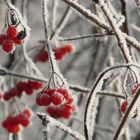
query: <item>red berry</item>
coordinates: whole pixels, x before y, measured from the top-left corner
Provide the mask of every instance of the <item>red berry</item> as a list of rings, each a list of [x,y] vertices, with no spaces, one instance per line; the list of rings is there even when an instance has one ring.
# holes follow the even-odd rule
[[[61,108],[62,112],[62,116],[66,119],[70,118],[72,114],[72,113],[75,109],[75,106],[74,105],[64,104]]]
[[[60,49],[65,53],[71,53],[75,51],[75,47],[71,44],[66,44]]]
[[[44,62],[48,61],[48,52],[44,50],[42,50],[38,55],[37,57],[38,61]]]
[[[7,101],[11,99],[11,95],[10,95],[9,91],[8,91],[4,93],[3,98],[6,102]]]
[[[17,33],[17,30],[15,26],[10,26],[7,31],[7,36],[9,39],[14,40],[14,39],[17,35],[18,31]]]
[[[13,125],[15,126],[10,126],[7,128],[8,132],[15,134],[18,134],[16,133],[20,132],[21,128],[20,125]]]
[[[13,40],[15,44],[19,45],[23,45],[24,44],[24,40],[23,39],[19,39],[15,38]]]
[[[27,85],[27,83],[25,82],[19,81],[21,82],[17,82],[16,85],[17,89],[22,92],[23,91],[24,91]]]
[[[22,116],[20,124],[25,127],[27,127],[30,123],[29,119],[24,117],[24,114],[23,117]]]
[[[31,95],[32,95],[33,91],[33,88],[29,85],[27,84],[25,88],[25,90],[26,94]]]
[[[56,107],[50,106],[47,108],[47,112],[48,112],[50,116],[54,116],[56,111]]]
[[[126,100],[122,103],[121,107],[121,111],[124,113],[125,113],[128,106],[128,101]]]
[[[7,39],[5,40],[4,41],[2,45],[3,50],[8,53],[13,51],[15,48],[15,46],[12,40]]]
[[[64,96],[60,93],[56,91],[56,92],[53,93],[51,97],[51,100],[54,105],[60,105],[64,99]]]
[[[32,116],[32,112],[29,108],[25,108],[23,112],[24,116],[27,116],[25,117],[30,118]]]
[[[40,93],[37,95],[36,102],[37,104],[41,106],[48,106],[51,102],[50,96],[44,93]]]
[[[56,90],[58,91],[56,92],[59,92],[63,95],[65,99],[68,99],[70,94],[69,93],[67,89],[60,88]]]
[[[34,81],[29,80],[28,83],[33,89],[39,89],[43,87],[44,85],[44,84],[40,82]]]
[[[9,94],[13,97],[19,95],[19,93],[17,89],[16,88],[12,88],[9,90]]]
[[[50,96],[55,92],[55,89],[52,89],[48,88],[48,89],[44,91],[44,93]]]
[[[54,52],[56,60],[62,60],[64,56],[64,54],[60,49],[56,49],[54,50],[55,54]]]
[[[0,45],[3,43],[6,38],[6,35],[0,35]]]

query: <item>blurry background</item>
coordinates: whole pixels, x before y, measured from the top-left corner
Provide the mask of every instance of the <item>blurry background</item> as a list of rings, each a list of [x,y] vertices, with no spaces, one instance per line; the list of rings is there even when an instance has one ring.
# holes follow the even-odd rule
[[[116,38],[113,36],[98,37],[98,38],[93,37],[75,40],[67,41],[60,41],[59,38],[69,38],[74,37],[78,35],[82,36],[85,35],[94,34],[98,32],[101,33],[104,31],[92,23],[89,22],[78,13],[70,8],[68,18],[61,31],[51,42],[53,47],[59,47],[66,43],[70,43],[74,45],[76,50],[74,53],[67,56],[62,61],[58,61],[58,64],[62,73],[67,80],[69,84],[78,85],[90,88],[95,80],[98,74],[104,69],[108,66],[123,63],[124,61],[119,49]],[[118,105],[122,100],[114,97],[103,96],[99,96],[99,102],[97,108],[97,112],[95,130],[92,140],[111,140],[118,125],[120,121],[121,114]],[[42,17],[42,2],[38,0],[27,0],[27,22],[31,30],[31,35],[27,43],[27,52],[29,57],[33,60],[38,53],[41,49],[43,45],[42,40],[44,40],[44,27]],[[36,93],[31,96],[24,96],[19,100],[19,104],[23,105],[24,104],[32,109],[35,113],[32,119],[32,124],[27,128],[22,131],[22,136],[23,140],[43,140],[43,138],[41,122],[36,115],[36,112],[46,112],[44,107],[37,106],[35,102]],[[83,116],[87,97],[88,93],[79,92],[72,90],[73,94],[77,96],[77,102],[78,110],[73,116],[70,120],[60,120],[68,126],[84,135],[83,130]],[[49,34],[51,35],[53,31],[55,31],[65,13],[66,10],[68,10],[68,6],[60,0],[53,0],[48,2],[49,28]],[[25,73],[25,68],[23,64],[21,64],[25,62],[18,62],[22,57],[22,46],[18,46],[16,50],[13,54],[7,54],[0,48],[0,65],[16,72]],[[136,37],[137,40],[140,40],[139,37],[140,16],[138,13],[138,8],[136,5],[134,0],[128,0],[126,6],[127,22],[130,35]],[[116,78],[113,82],[109,83],[109,79],[120,72],[115,70],[112,76],[108,79],[106,79],[103,89],[108,91],[117,92],[124,95],[124,92],[122,88],[122,84],[125,70],[121,71],[121,76]],[[126,140],[140,140],[140,121],[136,121],[135,119],[132,119],[129,124],[128,128],[130,137],[125,135],[124,135],[119,139]],[[50,127],[50,136],[52,140],[72,140],[73,138],[67,134],[59,130],[54,127]],[[90,0],[81,0],[77,2],[95,13],[103,19],[101,20],[106,20],[104,15],[98,7]],[[0,0],[0,26],[1,34],[5,23],[5,19],[7,8],[4,0]],[[36,62],[35,64],[45,77],[49,78],[50,71],[49,62],[44,63]],[[122,6],[122,0],[108,0],[112,5],[116,11],[116,15],[118,19],[124,9]],[[0,102],[0,122],[7,116],[8,112],[3,110],[8,110],[8,103]],[[0,140],[8,140],[8,134],[0,125]],[[139,52],[133,48],[131,49],[135,61],[139,62]],[[21,4],[24,0],[11,0],[21,11]],[[53,7],[54,3],[57,4],[56,13]],[[7,82],[7,88],[11,86],[10,82]],[[123,24],[121,28],[125,32]],[[55,28],[51,27],[54,23]],[[17,62],[16,65],[13,63]],[[8,79],[8,77],[3,77]],[[55,13],[53,16],[53,12]],[[105,84],[108,82],[109,84]]]

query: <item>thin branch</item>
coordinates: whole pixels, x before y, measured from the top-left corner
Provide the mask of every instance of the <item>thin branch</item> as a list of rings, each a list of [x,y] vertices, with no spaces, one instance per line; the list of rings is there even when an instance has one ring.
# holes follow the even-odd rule
[[[65,41],[78,40],[83,39],[90,38],[94,37],[92,38],[105,37],[109,35],[113,35],[113,33],[104,33],[100,34],[98,33],[94,33],[96,34],[82,35],[78,35],[76,36],[72,35],[75,37],[68,37],[62,38],[64,37],[58,37],[58,40],[61,41]]]
[[[132,61],[131,57],[129,53],[129,49],[127,48],[127,44],[125,38],[122,33],[118,26],[117,27],[116,21],[113,17],[112,13],[110,12],[108,6],[107,8],[107,3],[100,0],[99,0],[99,4],[101,8],[106,16],[111,26],[114,31],[114,35],[115,34],[118,41],[119,46],[121,50],[126,62],[129,63],[127,62],[132,62]]]
[[[50,62],[51,66],[52,72],[55,72],[54,63],[54,58],[53,60],[54,54],[49,44],[48,36],[49,38],[48,31],[48,14],[47,16],[48,12],[47,5],[48,0],[43,0],[42,4],[43,6],[42,15],[43,13],[43,21],[44,25],[45,37],[45,44],[47,48]]]
[[[52,126],[54,126],[63,131],[67,133],[69,133],[69,135],[71,135],[74,139],[79,140],[85,140],[84,136],[83,136],[79,133],[75,131],[74,131],[69,127],[66,126],[62,123],[56,120],[51,117],[50,117],[43,113],[37,113],[38,117],[42,120],[42,124],[45,120],[47,122]]]
[[[52,39],[55,38],[62,30],[64,28],[67,21],[71,13],[71,10],[69,6],[68,6],[65,12],[57,26],[53,32],[50,37],[50,40],[54,40]]]

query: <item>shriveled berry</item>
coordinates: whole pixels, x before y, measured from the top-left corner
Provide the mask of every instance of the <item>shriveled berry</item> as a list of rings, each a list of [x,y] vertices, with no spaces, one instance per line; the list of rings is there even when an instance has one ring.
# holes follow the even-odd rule
[[[7,39],[5,40],[4,41],[2,45],[3,50],[8,53],[13,51],[15,48],[15,46],[12,40]]]

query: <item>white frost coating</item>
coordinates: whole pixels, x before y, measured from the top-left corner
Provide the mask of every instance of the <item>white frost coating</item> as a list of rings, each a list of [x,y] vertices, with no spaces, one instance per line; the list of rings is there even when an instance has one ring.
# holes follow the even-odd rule
[[[94,21],[95,24],[98,24],[108,30],[109,29],[111,28],[107,25],[109,24],[107,24],[105,22],[98,18],[98,16],[97,16],[93,13],[91,13],[91,11],[85,8],[81,5],[76,2],[77,1],[71,0],[62,0],[65,2],[75,9],[75,10],[79,12],[80,16],[81,14],[84,15],[84,18],[86,18],[91,21]],[[83,18],[83,16],[81,17]]]
[[[93,118],[95,118],[96,112],[93,111],[97,111],[97,105],[96,107],[97,103],[96,101],[97,97],[96,98],[97,91],[98,93],[101,89],[104,81],[103,80],[109,77],[111,72],[109,72],[105,74],[100,80],[92,93],[92,94],[89,105],[87,109],[86,121],[87,129],[88,127],[88,132],[90,132],[91,127],[91,123],[93,128],[95,124],[95,119],[91,120]]]
[[[50,122],[48,123],[52,126],[54,126],[65,132],[66,132],[77,140],[85,140],[84,136],[83,136],[79,133],[75,131],[74,131],[69,127],[65,126],[64,124],[59,121],[54,119],[51,117],[50,117],[43,113],[38,113],[39,118],[41,119],[42,117],[42,121],[44,119],[48,122]]]
[[[104,5],[99,5],[102,6],[107,17],[114,31],[119,43],[121,51],[122,51],[123,55],[125,55],[126,58],[128,62],[132,62],[131,55],[129,54],[129,50],[127,46],[127,44],[125,38],[123,34],[119,28],[119,26],[117,24],[115,19],[114,19],[112,14],[107,6],[107,5],[105,2]],[[99,0],[101,1],[103,0]]]

